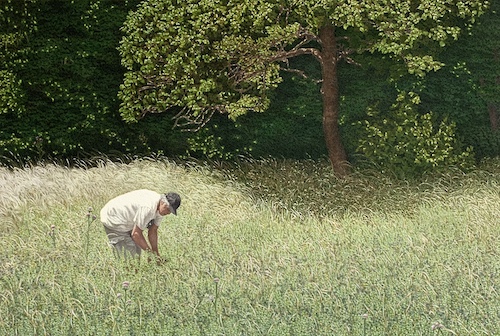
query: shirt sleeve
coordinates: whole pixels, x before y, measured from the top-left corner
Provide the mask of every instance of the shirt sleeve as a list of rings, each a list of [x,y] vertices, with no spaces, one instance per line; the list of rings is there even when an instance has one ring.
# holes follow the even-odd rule
[[[134,224],[139,228],[142,230],[146,229],[148,224],[154,216],[151,216],[151,212],[149,208],[143,206],[138,209],[134,217]]]
[[[153,219],[155,225],[158,226],[160,226],[160,224],[163,218],[163,216],[159,215],[157,215],[154,219],[154,221]]]

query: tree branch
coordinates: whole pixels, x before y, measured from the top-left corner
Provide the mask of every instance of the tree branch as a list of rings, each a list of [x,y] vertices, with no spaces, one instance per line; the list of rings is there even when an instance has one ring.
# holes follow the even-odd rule
[[[277,54],[269,59],[270,62],[279,61],[284,61],[290,58],[291,58],[302,55],[312,55],[316,57],[317,59],[321,61],[321,54],[319,50],[314,48],[297,48],[299,49],[294,49],[277,53]]]
[[[200,111],[198,114],[190,113],[188,108],[185,107],[171,119],[175,120],[173,128],[179,127],[183,131],[194,132],[198,131],[202,128],[209,122],[216,111],[222,112],[221,106],[215,106],[210,108],[206,108]]]

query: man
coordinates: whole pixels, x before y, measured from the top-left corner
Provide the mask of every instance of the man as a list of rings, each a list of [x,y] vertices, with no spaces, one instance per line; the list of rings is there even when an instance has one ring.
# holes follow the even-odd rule
[[[158,244],[158,228],[163,217],[171,213],[177,216],[177,210],[181,203],[181,199],[179,195],[173,192],[162,194],[149,190],[142,189],[129,192],[112,199],[104,206],[100,212],[100,218],[102,222],[110,244],[119,255],[129,253],[133,256],[140,256],[142,250],[154,253],[159,257]],[[149,245],[143,234],[144,229],[148,229],[148,237]]]

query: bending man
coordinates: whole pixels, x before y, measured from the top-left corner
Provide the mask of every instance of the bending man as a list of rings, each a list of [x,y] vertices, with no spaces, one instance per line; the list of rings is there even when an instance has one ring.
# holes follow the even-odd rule
[[[177,216],[177,210],[181,202],[180,196],[176,193],[171,192],[164,194],[160,194],[150,190],[142,190],[132,191],[116,197],[109,201],[102,209],[100,213],[100,218],[102,222],[110,244],[119,255],[129,253],[133,256],[139,256],[143,250],[154,253],[159,257],[158,244],[158,228],[163,217],[171,213]],[[148,228],[148,237],[149,245],[142,232]]]

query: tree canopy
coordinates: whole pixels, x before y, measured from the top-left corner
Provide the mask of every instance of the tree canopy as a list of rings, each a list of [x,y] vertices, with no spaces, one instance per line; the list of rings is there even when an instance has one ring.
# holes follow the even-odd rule
[[[293,57],[308,54],[313,56],[320,62],[322,70],[323,128],[330,159],[335,170],[340,174],[346,173],[346,156],[338,129],[339,118],[337,68],[339,61],[355,62],[351,57],[364,52],[387,54],[401,61],[411,73],[421,76],[428,71],[438,69],[442,64],[433,57],[437,50],[458,37],[462,30],[486,10],[489,1],[471,0],[464,1],[452,0],[319,0],[242,0],[238,1],[222,0],[146,0],[130,15],[123,27],[124,36],[120,46],[122,63],[127,69],[120,93],[122,116],[127,120],[136,120],[145,114],[172,111],[176,124],[196,128],[202,127],[215,112],[227,113],[233,119],[249,111],[263,112],[269,105],[269,94],[281,81],[280,70],[290,70],[288,60]]]

